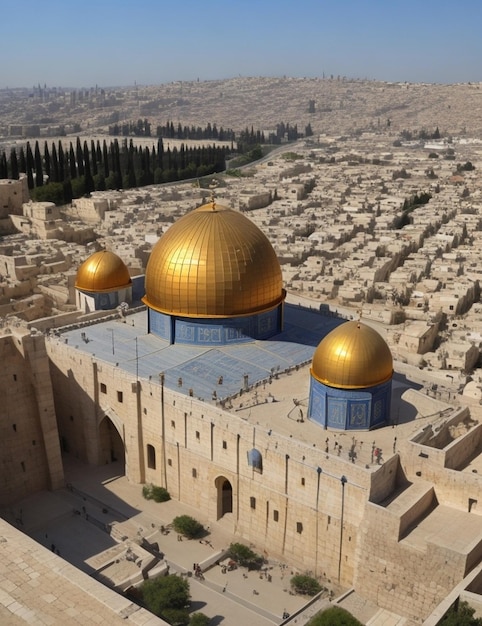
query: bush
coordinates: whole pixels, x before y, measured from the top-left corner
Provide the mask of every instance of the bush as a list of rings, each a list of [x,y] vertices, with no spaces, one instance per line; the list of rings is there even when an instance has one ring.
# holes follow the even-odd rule
[[[189,616],[187,608],[190,599],[189,586],[188,581],[175,575],[171,575],[146,581],[141,588],[142,597],[145,604],[149,611],[162,618],[170,624],[175,624],[180,626],[189,624]]]
[[[291,578],[290,583],[295,592],[299,593],[304,595],[313,596],[320,592],[323,588],[316,579],[310,576],[306,575],[296,575]]]
[[[209,617],[202,613],[195,613],[191,615],[191,620],[190,618],[189,626],[209,626],[210,621],[211,621]]]
[[[143,497],[148,500],[152,499],[156,502],[164,502],[170,500],[170,495],[168,491],[163,487],[156,486],[151,484],[147,485],[144,485],[142,491]]]
[[[326,610],[316,615],[308,622],[307,626],[362,626],[362,623],[345,610],[340,607],[331,607]]]
[[[172,524],[175,531],[185,536],[190,539],[200,536],[204,533],[204,528],[202,524],[193,518],[187,515],[182,515],[173,519]]]
[[[246,545],[239,543],[231,543],[228,553],[229,558],[233,559],[242,566],[251,570],[254,569],[260,569],[264,561],[264,558],[254,552]]]

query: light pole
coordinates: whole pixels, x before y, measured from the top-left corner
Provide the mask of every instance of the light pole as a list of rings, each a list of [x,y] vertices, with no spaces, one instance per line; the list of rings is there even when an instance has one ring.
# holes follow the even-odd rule
[[[339,551],[338,574],[338,582],[340,582],[341,574],[342,552],[343,531],[344,515],[344,506],[345,486],[346,482],[347,484],[347,479],[345,475],[342,475],[340,479],[342,491],[341,498],[341,506],[340,529]]]

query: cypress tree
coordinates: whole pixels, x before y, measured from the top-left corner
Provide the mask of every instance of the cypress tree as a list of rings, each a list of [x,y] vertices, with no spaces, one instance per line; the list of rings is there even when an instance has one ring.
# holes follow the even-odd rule
[[[109,162],[107,145],[105,140],[104,138],[102,151],[103,153],[103,157],[104,175],[106,179],[108,178],[110,173],[109,166]]]
[[[70,143],[69,152],[69,161],[70,179],[72,180],[76,178],[77,178],[77,174],[76,159],[74,149],[72,143]]]
[[[84,156],[85,178],[85,193],[88,194],[95,190],[94,182],[92,177],[90,163],[88,146],[85,140],[83,151]]]
[[[0,179],[8,179],[8,166],[5,152],[3,151],[1,156],[0,159]]]
[[[50,182],[51,172],[51,166],[50,155],[48,147],[47,141],[45,141],[44,148],[44,157],[45,173],[48,178],[49,183]]]
[[[22,173],[26,173],[27,171],[26,159],[23,147],[20,148],[19,161],[19,172]]]
[[[59,168],[57,152],[56,148],[54,143],[52,143],[52,156],[51,177],[51,181],[54,182],[59,182]]]
[[[35,184],[37,188],[43,185],[43,171],[42,160],[40,152],[38,140],[37,142],[36,140],[34,149],[35,173],[36,175],[35,180]]]
[[[26,151],[26,169],[28,185],[28,189],[33,189],[35,185],[34,184],[33,172],[34,168],[34,160],[31,148],[29,142],[27,142]]]
[[[65,158],[64,153],[63,146],[61,141],[59,141],[58,148],[58,174],[59,182],[64,182],[65,178]]]
[[[76,160],[77,166],[78,176],[84,176],[85,172],[83,153],[81,144],[80,139],[81,138],[77,137],[76,150]]]
[[[13,148],[11,149],[10,160],[11,174],[11,178],[16,180],[19,179],[19,168],[17,158],[16,150]]]
[[[91,158],[91,166],[92,176],[96,176],[98,174],[97,159],[97,154],[95,145],[94,140],[91,140],[90,156]]]

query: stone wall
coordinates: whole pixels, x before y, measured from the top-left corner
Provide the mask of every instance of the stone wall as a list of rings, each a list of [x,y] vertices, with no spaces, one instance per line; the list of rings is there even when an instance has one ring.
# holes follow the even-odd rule
[[[48,360],[46,355],[43,336],[33,336],[22,329],[0,337],[0,358],[3,366],[0,382],[0,395],[2,402],[0,429],[2,444],[0,454],[3,467],[9,467],[9,472],[3,472],[0,482],[0,503],[5,506],[28,495],[44,489],[57,488],[63,485],[63,474],[50,378]]]

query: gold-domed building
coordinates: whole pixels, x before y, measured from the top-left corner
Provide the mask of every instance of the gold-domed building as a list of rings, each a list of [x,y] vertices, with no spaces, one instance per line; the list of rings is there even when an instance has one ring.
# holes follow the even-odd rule
[[[280,332],[282,328],[283,304],[285,296],[280,265],[275,252],[267,238],[257,226],[242,214],[212,201],[185,215],[168,229],[153,248],[146,268],[144,301],[149,311],[149,331],[173,343],[185,343],[205,345],[222,345],[255,339],[266,339]]]
[[[98,310],[112,309],[124,302],[130,303],[132,299],[132,281],[127,267],[119,256],[109,250],[101,250],[91,255],[78,269],[75,283],[77,304],[78,308],[86,312]]]
[[[327,428],[334,428],[346,430],[370,429],[385,424],[389,419],[391,399],[391,383],[393,372],[393,360],[389,347],[379,333],[369,326],[358,321],[354,321],[341,324],[325,336],[316,349],[312,360],[309,411],[309,418]]]

